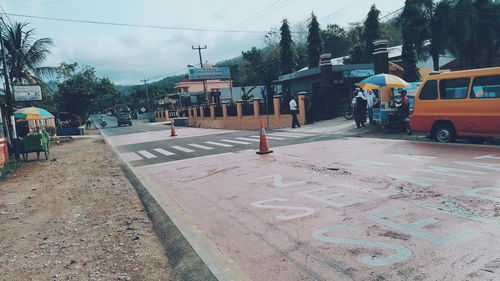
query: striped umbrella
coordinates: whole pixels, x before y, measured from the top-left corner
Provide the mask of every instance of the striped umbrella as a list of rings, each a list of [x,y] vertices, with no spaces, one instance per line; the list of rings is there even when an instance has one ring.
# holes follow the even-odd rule
[[[409,88],[410,86],[407,82],[400,78],[396,76],[390,74],[386,74],[381,74],[375,75],[367,78],[355,85],[362,87],[364,89],[377,89],[381,87],[400,88]]]
[[[24,108],[14,111],[14,115],[16,119],[25,120],[42,120],[54,118],[54,116],[49,112],[44,109],[35,107],[27,107],[29,108]]]

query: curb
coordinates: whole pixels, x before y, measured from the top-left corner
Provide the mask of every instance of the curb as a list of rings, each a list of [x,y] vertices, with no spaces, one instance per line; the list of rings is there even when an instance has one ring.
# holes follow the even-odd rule
[[[119,156],[116,150],[108,142],[106,138],[101,131],[101,136],[106,144],[112,149],[113,153],[118,161],[123,172],[136,191],[142,203],[145,207],[147,213],[153,224],[153,229],[162,244],[169,261],[178,280],[183,281],[217,281],[217,279],[206,264],[196,252],[165,211],[130,168]]]

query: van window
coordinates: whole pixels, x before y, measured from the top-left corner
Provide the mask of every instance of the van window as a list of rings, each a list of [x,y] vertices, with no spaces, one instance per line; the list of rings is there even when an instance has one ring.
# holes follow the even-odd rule
[[[428,80],[421,90],[419,97],[420,100],[433,100],[437,99],[437,81],[435,80]]]
[[[479,77],[475,78],[472,87],[471,98],[500,98],[500,76],[491,76]]]
[[[468,91],[470,80],[470,78],[462,78],[458,79],[446,79],[440,80],[440,99],[462,99],[466,98]]]

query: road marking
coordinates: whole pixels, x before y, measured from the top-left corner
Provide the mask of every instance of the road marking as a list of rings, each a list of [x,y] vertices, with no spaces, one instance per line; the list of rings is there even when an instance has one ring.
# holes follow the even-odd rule
[[[309,136],[307,135],[296,134],[282,133],[271,133],[267,135],[282,137],[286,137],[297,138]]]
[[[278,140],[286,140],[283,138],[269,136],[267,136],[267,139]],[[256,138],[260,138],[260,136],[251,136],[249,137]]]
[[[238,137],[239,138],[235,138],[237,139],[246,141],[259,142],[260,142],[260,139],[252,139],[248,138]]]
[[[176,154],[169,151],[167,151],[161,148],[155,148],[157,149],[152,149],[155,151],[166,156],[169,156],[174,155]]]
[[[238,141],[223,139],[221,141],[230,143],[241,144],[245,144],[247,145],[251,143],[246,142]]]
[[[153,154],[147,151],[143,150],[137,152],[142,155],[148,159],[156,158],[158,157]]]
[[[218,146],[225,147],[233,147],[233,145],[221,143],[209,141],[210,142],[205,142],[205,143]]]
[[[134,152],[127,152],[129,153],[124,153],[120,154],[123,160],[127,161],[128,162],[142,160],[144,159],[136,153]]]
[[[211,150],[215,148],[210,147],[197,144],[187,144],[190,146],[206,150]]]
[[[179,146],[172,146],[171,148],[182,151],[187,153],[191,153],[196,151],[191,149],[190,149]]]

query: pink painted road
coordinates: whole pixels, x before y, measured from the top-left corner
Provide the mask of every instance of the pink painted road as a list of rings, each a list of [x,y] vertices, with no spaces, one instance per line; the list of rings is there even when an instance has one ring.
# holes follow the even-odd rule
[[[426,143],[373,139],[345,138],[276,148],[273,154],[258,156],[251,150],[188,159],[133,168],[214,273],[221,280],[275,280],[279,281],[302,280],[500,280],[500,170],[500,154],[497,147]]]

